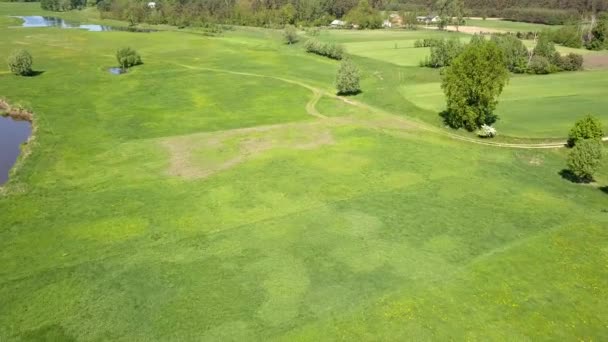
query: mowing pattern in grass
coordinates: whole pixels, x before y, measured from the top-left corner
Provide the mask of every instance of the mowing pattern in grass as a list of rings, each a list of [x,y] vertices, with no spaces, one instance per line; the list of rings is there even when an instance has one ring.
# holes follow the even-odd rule
[[[312,96],[311,89],[277,79],[204,71],[211,67],[301,81],[331,93],[337,63],[282,44],[279,32],[238,29],[218,38],[171,32],[142,35],[121,32],[95,33],[50,29],[0,29],[0,60],[13,48],[27,46],[43,75],[22,79],[0,73],[0,95],[32,105],[40,127],[34,150],[0,195],[0,340],[280,340],[497,339],[606,339],[607,270],[605,265],[608,244],[606,194],[593,186],[583,187],[564,181],[556,173],[564,167],[565,151],[515,151],[464,143],[419,131],[392,116],[353,107],[326,95],[318,100],[317,110],[329,118],[312,117],[306,110]],[[356,57],[364,72],[363,93],[357,97],[390,111],[423,118],[431,114],[404,99],[394,85],[437,82],[437,72]],[[107,74],[116,46],[134,46],[146,63],[119,77]],[[192,177],[174,173],[176,162],[201,173]],[[0,15],[15,14],[16,4],[0,4]],[[606,172],[597,176],[602,185],[608,183]]]

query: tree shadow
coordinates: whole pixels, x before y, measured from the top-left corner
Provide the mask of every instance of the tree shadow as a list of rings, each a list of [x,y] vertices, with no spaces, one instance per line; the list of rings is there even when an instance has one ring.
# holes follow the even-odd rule
[[[35,77],[43,74],[44,73],[46,72],[42,70],[33,70],[28,74],[24,76],[29,77]]]
[[[363,93],[363,91],[359,90],[351,92],[337,92],[337,95],[340,96],[355,96]]]
[[[563,169],[558,173],[562,178],[567,180],[573,183],[582,184],[587,184],[591,183],[594,179],[586,178],[581,178],[574,174],[571,170],[565,169]]]
[[[606,194],[608,194],[608,186],[604,186],[599,188],[600,190],[601,191]]]

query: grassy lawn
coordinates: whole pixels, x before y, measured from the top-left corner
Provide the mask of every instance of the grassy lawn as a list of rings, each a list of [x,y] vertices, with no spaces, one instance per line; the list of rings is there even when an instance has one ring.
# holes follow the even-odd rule
[[[601,110],[608,105],[608,99],[601,95],[608,85],[608,70],[588,72],[564,73],[543,76],[520,76],[512,78],[502,94],[497,110],[500,120],[496,126],[502,134],[515,137],[560,138],[566,136],[574,121],[583,116],[590,113],[596,115],[603,121],[604,125],[608,125],[608,112]],[[445,108],[445,100],[439,82],[420,85],[405,86],[400,89],[402,95],[410,101],[423,108],[436,113]]]
[[[524,32],[528,32],[541,31],[547,29],[555,29],[561,27],[558,25],[549,25],[530,23],[509,21],[505,20],[492,20],[470,19],[466,19],[467,26],[472,26],[495,29],[499,30],[515,32],[519,31]]]
[[[240,28],[217,37],[173,31],[152,33],[96,32],[42,28],[8,28],[16,23],[5,16],[38,13],[33,4],[0,4],[0,61],[14,49],[25,48],[32,53],[39,77],[17,78],[0,65],[0,96],[33,109],[39,129],[31,153],[0,191],[0,341],[39,340],[61,341],[114,340],[128,341],[273,340],[606,340],[608,221],[607,194],[597,187],[608,185],[607,162],[593,185],[576,185],[557,175],[565,166],[565,150],[514,150],[461,142],[417,128],[416,120],[434,123],[443,100],[437,90],[438,72],[395,62],[396,56],[355,54],[352,59],[362,67],[364,92],[353,99],[380,109],[353,106],[332,96],[337,62],[305,53],[300,45],[285,46],[280,31]],[[513,78],[504,96],[516,110],[499,112],[504,118],[498,132],[562,135],[577,115],[606,106],[600,92],[606,87],[606,72]],[[325,37],[355,44],[365,39],[391,42],[410,42],[419,33],[332,31]],[[119,77],[108,73],[117,48],[130,45],[141,53],[144,64]],[[510,115],[518,115],[528,123],[518,127]],[[310,115],[312,107],[327,118]]]

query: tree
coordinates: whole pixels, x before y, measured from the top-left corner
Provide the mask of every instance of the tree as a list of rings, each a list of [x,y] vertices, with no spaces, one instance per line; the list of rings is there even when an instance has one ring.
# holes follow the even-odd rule
[[[127,48],[122,48],[117,51],[116,56],[118,62],[120,67],[124,70],[136,65],[143,64],[140,55],[133,49],[129,47],[125,47]]]
[[[27,76],[32,74],[32,68],[33,60],[31,54],[25,50],[21,49],[12,52],[9,56],[7,61],[10,70],[13,74],[21,76]]]
[[[416,12],[412,11],[406,13],[402,13],[402,22],[404,27],[411,30],[416,29],[416,28],[418,24],[417,16]]]
[[[442,113],[446,123],[455,128],[463,127],[470,131],[480,128],[483,124],[490,125],[497,121],[497,116],[493,113],[498,102],[497,98],[501,93],[509,78],[509,73],[507,69],[503,52],[499,49],[495,42],[489,41],[481,41],[474,44],[469,44],[462,53],[453,61],[451,66],[446,68],[442,78],[442,87],[447,97],[447,110]]]
[[[511,35],[506,35],[502,36],[494,35],[492,39],[504,53],[506,65],[510,72],[521,73],[525,72],[528,59],[528,50],[522,41],[516,37]]]
[[[356,94],[360,92],[360,87],[359,83],[360,79],[360,73],[358,68],[351,60],[345,59],[340,65],[337,73],[336,80],[336,85],[337,91],[339,95],[347,95]]]
[[[539,56],[544,57],[550,60],[555,56],[556,51],[555,47],[553,43],[550,39],[550,33],[548,32],[541,33],[535,46],[533,50],[533,56]]]
[[[382,27],[382,18],[377,10],[376,10],[369,4],[368,0],[360,0],[357,6],[347,13],[345,20],[354,25],[358,25],[358,29],[374,29]]]
[[[298,36],[296,28],[292,25],[286,25],[286,26],[284,30],[284,38],[288,45],[289,44],[293,44],[297,42],[298,40]]]
[[[583,118],[577,121],[574,126],[569,133],[568,138],[568,145],[572,147],[576,145],[579,141],[588,139],[600,141],[604,135],[601,123],[598,118],[591,115],[588,115]]]
[[[452,39],[442,39],[428,42],[431,46],[431,50],[430,57],[421,62],[421,65],[426,67],[439,68],[451,65],[452,61],[464,50],[464,45],[457,37]],[[425,40],[421,43],[425,45]]]
[[[585,182],[593,181],[593,176],[600,166],[603,153],[603,147],[600,141],[587,139],[579,142],[570,152],[567,163],[570,170],[580,181]]]

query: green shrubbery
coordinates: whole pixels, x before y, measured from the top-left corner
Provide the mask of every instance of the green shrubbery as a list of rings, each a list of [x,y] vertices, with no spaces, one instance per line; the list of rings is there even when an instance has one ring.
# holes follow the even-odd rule
[[[286,25],[286,26],[283,33],[284,33],[284,38],[287,44],[293,44],[297,42],[298,41],[298,37],[297,30],[293,25]]]
[[[379,12],[371,6],[368,0],[360,0],[357,6],[352,9],[345,17],[346,21],[354,25],[359,29],[376,29],[382,27],[382,18]]]
[[[425,60],[421,61],[420,65],[425,67],[438,68],[445,67],[451,65],[452,61],[462,52],[465,46],[459,39],[455,38],[453,39],[442,39],[434,40],[432,44],[430,57],[425,58]]]
[[[32,74],[32,68],[33,60],[31,55],[26,50],[17,50],[10,54],[7,61],[10,70],[13,74],[21,76],[28,76]]]
[[[504,10],[501,14],[506,20],[520,21],[523,22],[538,23],[550,25],[562,25],[574,19],[577,19],[577,15],[576,11],[556,9],[538,8],[509,8]]]
[[[41,8],[46,10],[53,11],[66,11],[74,9],[83,9],[86,5],[86,0],[41,0],[40,4]]]
[[[125,47],[127,48],[122,48],[117,51],[116,56],[118,62],[120,67],[125,70],[133,66],[142,64],[142,60],[139,54],[133,49],[129,47]]]
[[[598,118],[591,115],[588,115],[583,118],[577,121],[574,126],[569,133],[568,138],[568,145],[572,147],[576,145],[580,141],[589,139],[594,140],[600,141],[604,135],[601,123]]]
[[[337,93],[340,95],[349,95],[356,94],[360,92],[360,87],[359,83],[360,79],[360,74],[359,70],[355,64],[347,58],[341,63],[337,73],[336,79],[336,83]]]
[[[550,33],[551,38],[550,38],[552,42],[568,47],[575,48],[581,48],[583,45],[583,41],[581,33],[581,28],[577,25],[566,25]]]
[[[512,72],[517,73],[524,73],[527,67],[529,56],[529,52],[521,40],[511,35],[495,35],[491,38],[503,52],[507,68]]]
[[[315,39],[309,39],[305,44],[305,48],[307,52],[316,54],[338,60],[342,60],[344,53],[344,49],[341,45],[333,43],[327,43],[321,42]]]
[[[415,41],[414,44],[414,46],[415,48],[432,47],[436,46],[441,43],[441,39],[426,38],[421,40],[420,39]]]
[[[583,140],[576,144],[569,153],[567,163],[570,170],[580,182],[589,182],[593,181],[593,177],[601,165],[601,160],[603,156],[603,147],[601,142],[596,140],[586,139],[588,140]]]

